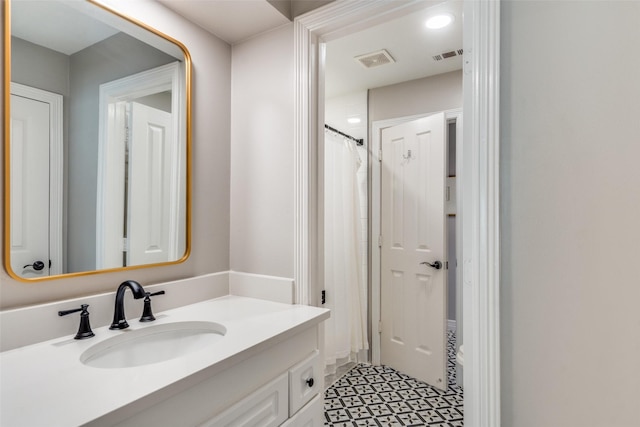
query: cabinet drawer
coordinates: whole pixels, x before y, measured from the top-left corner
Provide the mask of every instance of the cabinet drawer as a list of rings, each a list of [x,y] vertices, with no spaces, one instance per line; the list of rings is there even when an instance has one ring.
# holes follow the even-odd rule
[[[324,427],[324,412],[322,394],[319,394],[306,405],[296,414],[282,425],[281,427]]]
[[[322,390],[323,382],[324,378],[322,372],[322,368],[318,350],[316,350],[304,360],[291,368],[289,372],[289,416],[292,416],[317,394]]]
[[[200,427],[273,427],[281,425],[288,417],[287,404],[288,384],[286,372],[217,416],[203,423]]]

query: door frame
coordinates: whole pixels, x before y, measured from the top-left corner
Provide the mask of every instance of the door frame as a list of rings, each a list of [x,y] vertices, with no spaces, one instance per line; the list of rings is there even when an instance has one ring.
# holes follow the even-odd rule
[[[49,146],[49,257],[56,260],[48,270],[48,276],[62,274],[64,261],[63,227],[64,223],[63,202],[64,193],[63,188],[64,172],[63,115],[63,96],[58,94],[14,82],[10,82],[10,94],[32,99],[48,104],[50,108],[49,118],[50,124],[49,133],[50,137]]]
[[[380,159],[381,141],[381,133],[383,129],[427,117],[441,112],[431,112],[433,113],[422,114],[375,121],[371,123],[370,149],[371,167],[371,192],[370,196],[371,212],[371,240],[370,244],[371,262],[370,274],[371,278],[371,314],[372,334],[371,356],[373,364],[380,364],[381,343],[379,329],[374,325],[379,325],[381,320],[381,247],[376,243],[381,233],[381,163]],[[446,123],[453,119],[460,121],[462,116],[461,108],[444,111]]]
[[[465,396],[464,403],[465,424],[472,426],[500,426],[500,344],[499,295],[500,273],[499,196],[500,26],[500,2],[496,0],[464,1],[463,46],[463,117],[462,162],[461,198],[464,211],[460,231],[463,236],[462,260],[463,302],[463,323],[465,352],[464,381]],[[361,29],[428,5],[424,0],[397,2],[387,0],[372,0],[365,2],[334,2],[294,19],[295,116],[294,121],[295,199],[294,258],[295,302],[302,304],[318,305],[321,262],[321,225],[319,218],[318,200],[322,192],[320,171],[322,164],[319,152],[324,95],[320,77],[324,71],[322,60],[323,41],[356,29]]]
[[[110,165],[110,160],[122,158],[122,154],[118,152],[120,145],[109,142],[110,106],[122,101],[126,101],[168,90],[171,90],[172,116],[172,141],[177,141],[172,155],[177,161],[170,180],[172,188],[170,192],[176,200],[184,199],[180,193],[182,172],[180,159],[184,156],[180,147],[184,147],[184,133],[181,123],[185,122],[185,108],[180,101],[183,97],[184,90],[181,84],[183,72],[179,62],[174,62],[102,84],[99,88],[99,127],[96,222],[96,269],[113,267],[104,265],[105,258],[110,252],[123,247],[123,237],[112,229],[118,227],[123,220],[120,215],[116,215],[113,207],[122,205],[124,186],[115,183],[120,183],[121,168],[114,170]],[[175,259],[179,258],[178,252],[181,235],[178,218],[178,204],[172,202],[172,210],[169,214],[172,220],[170,226],[170,258]]]

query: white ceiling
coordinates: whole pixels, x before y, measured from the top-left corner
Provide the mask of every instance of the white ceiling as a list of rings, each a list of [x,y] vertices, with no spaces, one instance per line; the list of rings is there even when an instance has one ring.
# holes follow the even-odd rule
[[[119,31],[94,19],[79,11],[75,2],[55,2],[48,0],[12,0],[12,35],[67,55],[75,53],[115,34]],[[174,11],[230,44],[234,44],[256,35],[290,22],[286,17],[265,0],[156,0]]]
[[[72,7],[73,3],[66,5],[60,2],[44,1],[17,1],[13,0],[11,8],[11,27],[12,35],[38,45],[69,55],[73,54],[115,34],[119,31],[90,17]]]
[[[325,79],[326,97],[332,97],[460,69],[463,63],[460,56],[435,62],[432,57],[437,54],[462,48],[462,0],[450,0],[443,3],[410,14],[365,30],[342,37],[327,43],[326,74]],[[116,30],[95,21],[85,22],[82,14],[72,8],[53,9],[53,5],[60,2],[23,0],[12,2],[12,31],[19,37],[69,55],[114,34]],[[163,4],[212,33],[231,44],[237,43],[261,33],[280,26],[290,21],[265,0],[158,0]],[[397,62],[366,70],[354,57],[385,48]],[[426,18],[434,13],[447,11],[455,16],[454,24],[442,30],[428,30],[424,25]],[[65,34],[72,34],[64,41],[60,38]]]
[[[230,44],[235,44],[256,35],[290,22],[291,21],[265,0],[157,0],[180,15],[191,21]]]
[[[325,93],[328,98],[448,72],[462,68],[462,56],[457,56],[439,61],[433,59],[434,55],[454,50],[462,49],[462,1],[448,1],[353,34],[328,42],[327,47],[325,79]],[[353,57],[381,50],[386,49],[397,62],[367,69]],[[448,12],[456,17],[452,25],[440,30],[428,30],[424,24],[428,17],[440,12]]]
[[[462,0],[450,0],[327,43],[327,49],[325,85],[327,98],[335,96],[434,75],[460,69],[463,63],[460,56],[434,62],[433,56],[445,52],[462,48]],[[211,33],[233,45],[286,23],[290,21],[265,0],[158,0],[172,10],[197,24]],[[370,69],[366,69],[352,58],[356,56],[380,50],[385,49],[396,59],[395,63]],[[424,25],[427,17],[440,12],[448,12],[456,17],[452,26],[439,30],[428,30]]]
[[[462,68],[461,56],[434,62],[433,56],[445,52],[462,48],[462,0],[450,0],[362,31],[328,42],[327,51],[325,84],[327,97],[331,97],[452,71]],[[169,8],[231,44],[236,44],[261,33],[285,24],[290,21],[265,0],[158,0]],[[396,59],[395,63],[370,69],[366,69],[352,58],[356,56],[380,50],[385,49]],[[427,17],[440,12],[448,12],[456,16],[452,26],[439,30],[428,30],[424,25]],[[434,2],[424,2],[430,5]]]

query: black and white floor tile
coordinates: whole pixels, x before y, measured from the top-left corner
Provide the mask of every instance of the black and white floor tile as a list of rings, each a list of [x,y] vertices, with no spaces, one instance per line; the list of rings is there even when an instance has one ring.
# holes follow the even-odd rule
[[[370,427],[420,426],[463,427],[463,391],[456,383],[455,348],[455,333],[449,330],[448,341],[448,380],[449,388],[447,392],[439,390],[386,366],[374,366],[366,364],[358,364],[325,391],[325,426],[336,427]]]

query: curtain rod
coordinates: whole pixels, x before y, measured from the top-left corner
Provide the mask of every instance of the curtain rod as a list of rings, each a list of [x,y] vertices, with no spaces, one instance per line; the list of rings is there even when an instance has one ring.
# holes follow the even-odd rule
[[[358,139],[354,137],[344,133],[326,124],[323,126],[328,130],[335,133],[339,134],[341,136],[351,140],[355,141],[357,145],[362,146],[364,145],[364,140],[362,139]]]

